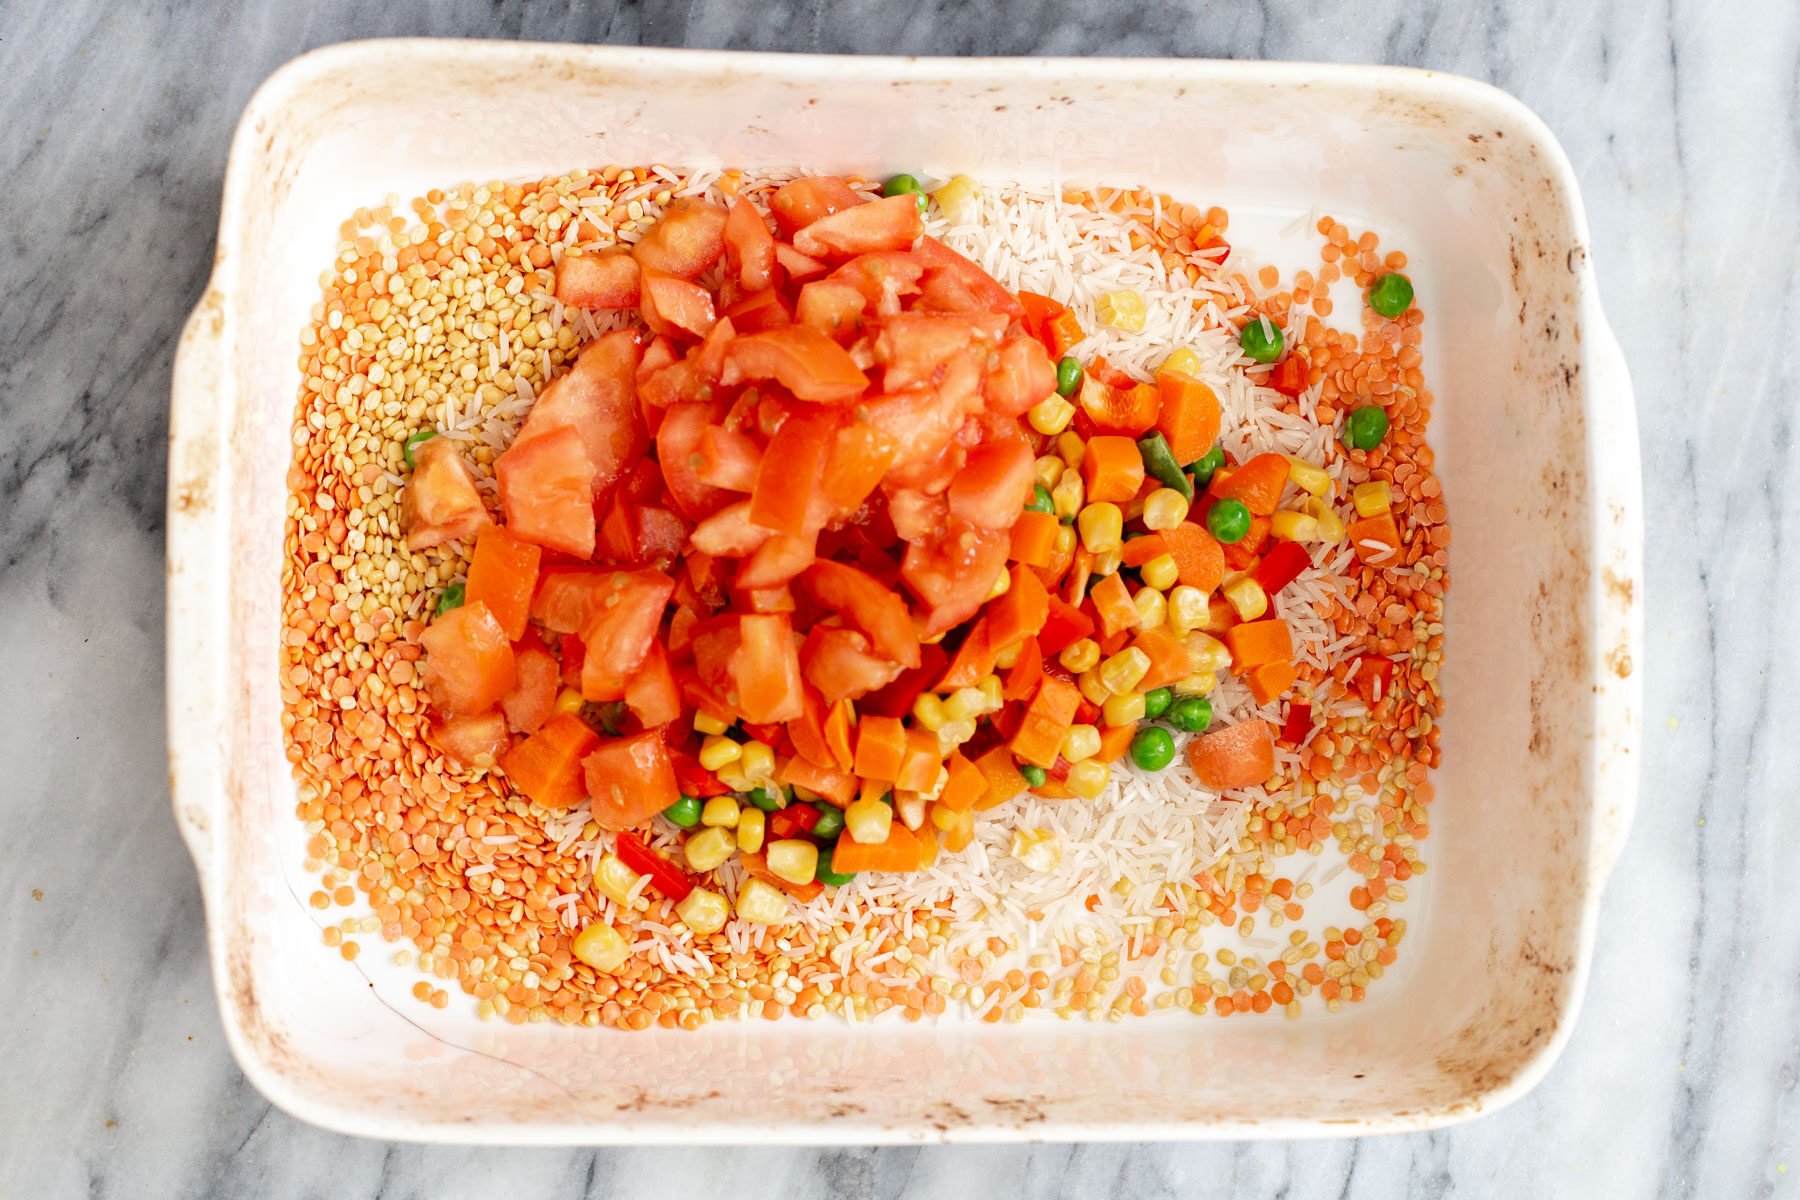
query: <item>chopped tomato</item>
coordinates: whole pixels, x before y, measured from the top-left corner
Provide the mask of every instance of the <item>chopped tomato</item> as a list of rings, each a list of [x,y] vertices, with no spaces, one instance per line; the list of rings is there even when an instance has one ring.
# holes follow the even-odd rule
[[[776,247],[776,261],[784,276],[793,283],[799,283],[823,276],[829,271],[830,265],[824,261],[802,253],[786,242],[777,242]]]
[[[919,665],[902,671],[892,683],[866,696],[856,703],[859,714],[900,717],[910,712],[917,698],[940,678],[949,661],[949,654],[939,644],[928,644],[918,647]]]
[[[812,176],[793,180],[777,189],[770,201],[770,207],[779,227],[790,235],[819,219],[866,202],[864,198],[856,192],[841,178],[830,176]]]
[[[785,419],[775,432],[759,465],[750,503],[750,519],[760,527],[798,537],[821,526],[826,515],[822,493],[824,475],[839,419],[831,412],[797,412]]]
[[[904,601],[889,588],[861,569],[842,563],[821,560],[810,567],[800,576],[800,586],[821,606],[841,614],[865,634],[880,655],[907,668],[920,665],[919,639]]]
[[[681,716],[682,709],[679,691],[672,673],[667,653],[660,643],[653,641],[639,669],[632,674],[626,685],[624,701],[643,726],[652,728],[673,722]]]
[[[605,569],[557,565],[542,570],[530,607],[530,617],[553,632],[564,634],[578,633],[585,626],[592,612],[609,589],[613,571]]]
[[[437,617],[420,636],[426,657],[422,671],[424,683],[435,707],[451,716],[480,713],[495,706],[517,681],[513,650],[503,628],[483,603],[466,603]]]
[[[680,795],[666,745],[660,734],[653,730],[628,737],[605,740],[581,762],[594,820],[605,829],[623,830],[641,825],[677,801]]]
[[[751,553],[772,536],[772,531],[751,521],[751,501],[747,499],[722,508],[696,525],[690,536],[690,545],[706,554],[719,557],[742,557]]]
[[[626,249],[616,248],[597,252],[567,251],[557,266],[554,293],[557,300],[567,306],[607,310],[635,308],[640,300],[639,263]]]
[[[591,490],[598,492],[610,487],[631,465],[641,460],[648,445],[648,436],[637,407],[636,384],[639,354],[637,333],[628,329],[606,334],[586,347],[568,372],[551,383],[538,397],[508,453],[566,425],[576,429],[595,472]]]
[[[515,684],[499,701],[508,725],[515,731],[527,734],[535,733],[553,714],[555,701],[561,682],[561,668],[555,657],[534,640],[515,647]]]
[[[798,536],[777,534],[766,541],[741,565],[735,583],[740,589],[763,591],[782,587],[816,561],[816,535]]]
[[[745,720],[759,723],[792,721],[801,715],[803,703],[800,667],[789,619],[785,615],[763,614],[745,614],[739,619],[741,644],[733,658],[732,671],[739,699],[738,707]]]
[[[711,330],[717,318],[711,293],[701,286],[670,273],[646,266],[642,270],[642,289],[641,312],[645,322],[653,332],[665,335],[703,337]]]
[[[553,808],[569,808],[587,799],[587,790],[583,779],[582,760],[599,746],[600,738],[587,724],[571,713],[551,717],[538,732],[516,743],[502,756],[500,763],[512,787],[540,805]]]
[[[487,770],[495,766],[510,744],[506,720],[500,713],[487,713],[449,717],[431,727],[430,738],[444,754],[465,768],[473,770]]]
[[[858,256],[832,272],[831,278],[849,283],[858,289],[876,314],[886,317],[900,313],[901,297],[916,294],[925,268],[912,253],[889,251]]]
[[[1002,313],[1010,318],[1022,318],[1026,311],[1017,297],[976,264],[930,236],[923,236],[913,251],[925,268],[954,278],[962,288],[974,297],[982,311]]]
[[[624,681],[643,664],[660,626],[665,608],[675,589],[672,578],[652,568],[627,572],[613,572],[581,633],[582,640],[587,649],[587,668],[597,670],[609,678]]]
[[[829,705],[844,699],[857,699],[891,684],[901,673],[903,667],[874,653],[866,636],[852,629],[820,626],[813,629],[806,639],[800,653],[804,676],[820,693]]]
[[[990,369],[985,386],[986,402],[992,411],[1009,416],[1021,415],[1054,393],[1056,384],[1055,366],[1039,341],[1031,338],[1014,337],[1001,344],[995,365]]]
[[[847,259],[862,254],[893,250],[907,250],[923,234],[924,226],[915,195],[901,194],[850,207],[812,221],[794,233],[793,244],[796,249],[812,257],[827,259]]]
[[[485,529],[478,535],[467,576],[465,601],[484,603],[511,639],[516,641],[525,634],[539,569],[541,549],[517,537],[504,527],[495,525]]]
[[[696,279],[719,259],[724,249],[727,211],[715,204],[685,196],[674,201],[635,245],[631,252],[641,266],[669,273],[688,280]]]
[[[743,297],[726,308],[723,315],[731,320],[739,333],[748,334],[762,331],[791,323],[792,317],[778,291],[771,287]]]
[[[514,534],[538,545],[582,558],[591,557],[595,547],[595,520],[593,508],[594,466],[582,444],[581,436],[574,427],[564,426],[526,441],[517,441],[495,460],[495,472],[506,522]]]
[[[741,380],[775,379],[800,399],[818,403],[846,403],[860,398],[868,386],[868,379],[843,348],[813,328],[795,324],[735,339],[727,352],[724,380],[729,385]]]
[[[669,496],[678,511],[691,520],[701,521],[715,513],[733,498],[729,494],[701,477],[696,459],[701,455],[705,435],[718,419],[719,406],[711,403],[687,401],[673,404],[667,410],[655,437],[658,461]]]
[[[1029,444],[1018,435],[988,441],[971,451],[965,463],[950,485],[948,493],[949,513],[973,525],[995,530],[1010,529],[1033,493],[1035,457]]]
[[[701,482],[718,489],[747,493],[754,487],[756,467],[762,456],[763,450],[750,435],[710,424],[704,429],[698,445],[697,457],[692,460],[695,473]]]
[[[415,466],[403,496],[403,515],[409,550],[421,550],[453,540],[473,537],[491,522],[470,470],[448,438],[439,435],[422,442],[414,452]]]
[[[772,285],[775,259],[775,241],[761,215],[748,200],[738,197],[731,206],[723,229],[724,249],[728,267],[746,293],[756,293]]]
[[[825,278],[810,281],[800,289],[795,308],[795,319],[798,323],[809,326],[845,345],[854,340],[863,330],[863,314],[868,302],[854,285],[834,279]]]
[[[932,387],[942,383],[951,362],[960,356],[967,355],[974,340],[984,332],[975,321],[962,314],[914,313],[897,314],[884,320],[874,346],[877,360],[884,364],[883,387],[889,394],[919,387]]]
[[[880,430],[855,421],[838,428],[828,456],[822,480],[824,495],[834,517],[840,519],[853,515],[869,497],[897,457],[899,448],[895,440]]]
[[[927,636],[952,628],[974,614],[993,589],[1006,558],[1010,542],[1007,534],[954,521],[943,539],[931,548],[917,544],[909,545],[900,577],[927,608],[922,632]]]

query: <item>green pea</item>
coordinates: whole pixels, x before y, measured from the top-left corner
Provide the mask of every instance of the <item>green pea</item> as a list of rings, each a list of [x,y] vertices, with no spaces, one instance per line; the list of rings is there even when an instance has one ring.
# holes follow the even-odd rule
[[[755,807],[766,813],[771,813],[777,811],[783,807],[780,797],[766,789],[759,787],[752,789],[747,795],[748,801]]]
[[[1354,409],[1347,418],[1344,436],[1345,442],[1353,448],[1365,451],[1373,450],[1380,444],[1389,428],[1389,419],[1384,410],[1377,406],[1369,405]]]
[[[1045,513],[1054,513],[1055,509],[1053,498],[1050,492],[1040,484],[1036,484],[1032,498],[1025,506],[1027,510]]]
[[[1147,719],[1156,719],[1162,717],[1170,708],[1174,700],[1172,691],[1166,687],[1159,687],[1145,694],[1145,715]]]
[[[1240,345],[1244,353],[1254,361],[1260,363],[1275,363],[1281,356],[1285,344],[1281,328],[1273,322],[1261,317],[1248,321],[1240,334]]]
[[[834,845],[827,845],[820,848],[815,873],[815,880],[825,886],[832,887],[844,886],[855,878],[855,872],[837,872],[832,865]]]
[[[1389,318],[1400,317],[1411,305],[1414,298],[1414,288],[1406,277],[1397,273],[1389,273],[1380,277],[1368,291],[1367,300],[1369,306],[1381,316]]]
[[[466,588],[464,583],[458,582],[452,584],[443,591],[435,611],[435,616],[440,616],[463,605],[466,597]]]
[[[1175,750],[1173,739],[1167,730],[1159,726],[1152,725],[1142,728],[1134,737],[1130,746],[1130,754],[1135,765],[1144,770],[1157,771],[1164,769],[1173,761]]]
[[[892,177],[883,184],[882,194],[889,197],[905,194],[914,194],[921,215],[927,211],[929,202],[920,181],[914,175],[903,173]]]
[[[1030,787],[1036,788],[1044,785],[1048,778],[1046,770],[1038,766],[1030,764],[1023,764],[1018,767],[1020,772]]]
[[[1224,453],[1216,444],[1191,466],[1195,488],[1205,489],[1210,483],[1216,471],[1224,465]]]
[[[1207,698],[1199,696],[1188,696],[1175,701],[1169,711],[1168,716],[1170,724],[1185,732],[1197,733],[1202,731],[1211,723],[1213,714],[1211,703]]]
[[[433,429],[419,431],[408,437],[403,444],[403,457],[408,468],[416,467],[415,452],[417,447],[432,438],[437,436],[437,431]]]
[[[1083,370],[1079,360],[1072,356],[1064,356],[1057,364],[1056,374],[1057,378],[1056,388],[1057,394],[1066,397],[1074,394],[1080,386],[1083,378]]]
[[[697,797],[682,795],[676,802],[665,809],[663,815],[674,824],[683,829],[692,829],[700,823],[703,805]]]
[[[1234,544],[1240,541],[1248,534],[1251,524],[1251,513],[1241,501],[1231,498],[1217,501],[1208,512],[1206,520],[1207,527],[1215,539],[1222,544]]]
[[[823,841],[831,841],[840,836],[845,828],[845,821],[842,811],[830,804],[817,805],[820,815],[812,831],[813,836]]]

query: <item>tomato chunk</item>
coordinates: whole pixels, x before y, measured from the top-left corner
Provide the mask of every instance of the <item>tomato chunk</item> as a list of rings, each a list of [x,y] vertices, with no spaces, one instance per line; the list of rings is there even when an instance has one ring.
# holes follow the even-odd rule
[[[625,688],[624,701],[641,724],[647,728],[662,726],[679,719],[682,709],[679,689],[674,678],[667,653],[660,643],[653,641],[640,668],[633,673]]]
[[[424,684],[434,706],[451,716],[481,713],[493,707],[515,685],[516,673],[513,650],[504,630],[485,605],[477,602],[456,607],[433,621],[420,636],[426,656],[422,672]]]
[[[613,249],[591,253],[572,250],[565,253],[557,267],[554,293],[558,301],[570,306],[606,310],[636,308],[640,300],[639,263],[626,249]]]
[[[1002,532],[956,522],[937,545],[910,544],[901,569],[901,578],[927,607],[922,633],[927,636],[952,628],[974,614],[993,589],[1006,559],[1011,540]]]
[[[631,250],[641,266],[669,273],[689,280],[696,279],[719,259],[724,249],[727,211],[716,204],[684,196],[674,201]]]
[[[624,681],[643,664],[659,629],[665,608],[674,591],[674,581],[659,570],[647,569],[612,573],[580,636],[587,650],[586,668],[594,668],[609,678]]]
[[[862,255],[847,262],[830,274],[833,280],[849,283],[860,291],[874,312],[882,316],[894,316],[900,312],[901,297],[917,294],[924,268],[913,254],[907,252],[889,251]]]
[[[850,207],[817,219],[797,231],[793,239],[794,248],[810,256],[827,259],[846,259],[862,254],[891,250],[907,250],[924,233],[924,226],[915,195],[901,194]]]
[[[809,326],[843,344],[853,341],[863,330],[863,315],[868,303],[861,292],[850,283],[830,278],[809,281],[799,291],[794,317],[798,323]]]
[[[751,498],[750,519],[758,525],[793,537],[816,530],[826,517],[823,507],[823,478],[839,421],[829,411],[791,414],[777,429],[760,461]]]
[[[518,537],[584,559],[594,554],[596,525],[593,507],[594,466],[582,443],[581,435],[572,427],[565,426],[525,441],[518,441],[495,460],[495,471],[508,528]]]
[[[702,453],[704,436],[719,418],[720,405],[699,401],[683,401],[670,405],[656,433],[657,456],[665,486],[676,509],[690,520],[700,521],[716,512],[732,499],[730,495],[702,477],[696,460]]]
[[[868,638],[855,630],[829,627],[817,627],[809,634],[800,652],[804,675],[830,705],[847,698],[856,699],[887,686],[900,675],[903,667],[873,653]]]
[[[751,520],[751,501],[747,499],[726,506],[696,525],[689,538],[692,547],[706,554],[718,557],[742,557],[752,553],[773,535],[773,531]]]
[[[500,703],[509,727],[515,731],[527,734],[535,733],[553,714],[555,701],[561,682],[561,668],[554,656],[534,639],[530,642],[515,646],[515,685],[501,699]]]
[[[989,529],[1010,529],[1033,494],[1035,457],[1029,444],[1022,437],[1009,436],[984,443],[973,450],[951,484],[948,493],[949,513],[974,525]]]
[[[741,644],[732,661],[731,670],[739,699],[738,709],[746,721],[760,724],[796,720],[804,713],[800,668],[789,617],[776,614],[745,614],[739,618]]]
[[[865,203],[864,198],[852,189],[843,179],[832,176],[810,176],[794,180],[780,187],[771,198],[770,207],[779,227],[791,236],[794,232],[826,216]]]
[[[516,641],[525,635],[538,574],[541,552],[540,548],[517,537],[503,526],[494,525],[485,529],[478,535],[467,576],[466,601],[484,603],[499,622],[509,638]]]
[[[622,329],[602,336],[582,351],[574,366],[542,391],[507,452],[529,445],[532,441],[565,426],[575,428],[594,471],[592,491],[597,493],[611,486],[632,465],[642,459],[648,446],[648,436],[637,408],[636,373],[640,358],[636,333]]]
[[[779,534],[766,540],[742,565],[735,581],[738,588],[751,590],[766,590],[782,587],[816,561],[816,535],[800,536]]]
[[[622,830],[639,826],[679,800],[678,786],[665,742],[659,732],[651,730],[629,737],[605,740],[581,761],[594,820],[605,829]]]
[[[819,561],[800,576],[800,586],[822,606],[842,614],[862,631],[881,655],[906,667],[917,667],[920,662],[920,644],[905,602],[890,589],[862,569],[833,561]]]
[[[1018,416],[1050,396],[1055,390],[1056,378],[1055,367],[1041,343],[1032,338],[1014,337],[1001,345],[995,367],[990,370],[985,383],[985,396],[990,410],[1009,416]]]
[[[983,311],[1003,313],[1010,318],[1023,318],[1026,310],[1017,297],[976,264],[932,237],[924,236],[919,241],[913,252],[926,269],[950,277],[974,299],[976,307]]]
[[[475,486],[471,470],[456,452],[454,442],[440,435],[426,440],[415,449],[415,467],[403,497],[403,519],[407,529],[407,548],[419,551],[455,539],[472,537],[492,522]]]
[[[540,805],[552,808],[570,808],[587,799],[587,790],[583,779],[582,760],[599,746],[601,740],[592,729],[574,715],[562,714],[553,717],[536,733],[516,743],[501,758],[501,765],[512,787]]]
[[[800,399],[821,404],[847,403],[860,397],[868,386],[868,378],[841,346],[811,327],[796,324],[738,338],[728,348],[723,379],[728,386],[743,380],[775,379]]]
[[[646,323],[654,333],[673,336],[706,337],[717,320],[712,294],[701,286],[671,273],[647,266],[642,268],[642,289],[641,312]]]
[[[473,770],[490,770],[510,745],[506,719],[497,712],[450,717],[431,728],[431,739],[444,754],[465,768]]]
[[[723,231],[725,255],[728,267],[745,292],[758,292],[772,285],[775,260],[775,240],[760,214],[748,200],[739,196],[730,207]]]

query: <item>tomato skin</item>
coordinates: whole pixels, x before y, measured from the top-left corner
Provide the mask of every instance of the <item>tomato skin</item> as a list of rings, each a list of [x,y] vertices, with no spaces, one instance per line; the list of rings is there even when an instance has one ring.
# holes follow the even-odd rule
[[[810,176],[793,180],[779,188],[770,199],[770,208],[781,230],[791,236],[798,230],[826,216],[865,203],[864,198],[852,189],[842,178],[831,176]]]
[[[492,523],[474,483],[473,475],[449,439],[441,436],[425,440],[415,451],[415,468],[403,494],[403,517],[407,530],[407,547],[418,551],[460,538],[470,538]]]
[[[554,295],[564,305],[603,310],[636,308],[640,301],[639,263],[627,250],[616,248],[596,253],[568,250],[556,268]]]
[[[849,207],[811,222],[795,233],[793,243],[796,249],[810,256],[823,259],[848,259],[861,254],[909,249],[924,232],[923,220],[914,195],[902,194]]]
[[[723,379],[728,386],[746,380],[774,379],[800,399],[819,404],[847,403],[862,397],[870,382],[845,350],[829,338],[808,326],[790,325],[738,338],[728,348]]]
[[[865,571],[842,563],[822,560],[807,569],[800,577],[800,587],[823,607],[842,614],[862,631],[881,655],[906,667],[916,667],[920,661],[920,643],[905,602],[888,587]]]
[[[901,578],[927,608],[922,634],[928,636],[950,629],[974,614],[992,590],[1005,561],[1010,540],[1005,533],[953,521],[944,538],[934,546],[910,544],[901,569]]]
[[[512,646],[503,628],[483,603],[467,603],[436,618],[420,636],[426,656],[421,674],[434,706],[448,716],[473,715],[490,709],[515,685],[516,671]]]
[[[555,701],[561,682],[561,668],[555,657],[534,640],[515,646],[515,684],[501,699],[500,703],[508,725],[513,731],[529,735],[536,732],[553,714]]]
[[[595,548],[595,522],[593,500],[595,472],[578,432],[572,427],[565,426],[525,441],[517,441],[495,460],[495,473],[508,526],[514,536],[580,558],[590,558]]]
[[[948,493],[949,513],[967,522],[988,529],[1010,529],[1033,494],[1035,457],[1030,446],[1022,437],[1009,436],[984,442],[970,452],[965,464],[952,481]]]
[[[885,687],[899,677],[904,668],[874,654],[867,638],[857,631],[843,628],[816,627],[807,637],[801,651],[802,670],[806,680],[817,689],[828,705],[847,698],[856,699]]]
[[[596,670],[609,679],[625,681],[642,666],[659,630],[665,608],[674,592],[674,580],[654,568],[634,571],[612,573],[580,636],[588,652],[584,670]]]
[[[1000,347],[996,366],[989,373],[985,382],[985,396],[990,410],[1008,416],[1019,416],[1054,393],[1056,382],[1056,369],[1041,343],[1032,338],[1016,337],[1004,342]]]
[[[594,471],[592,489],[596,494],[611,486],[630,466],[644,458],[649,438],[638,409],[636,390],[637,371],[640,364],[638,340],[635,331],[621,330],[605,334],[582,351],[574,366],[540,393],[508,452],[567,425],[577,430]]]
[[[451,717],[431,727],[431,739],[443,753],[466,769],[475,770],[490,770],[511,745],[506,718],[492,712]]]
[[[760,214],[748,200],[739,197],[731,205],[724,228],[724,249],[728,267],[746,293],[755,293],[772,286],[775,260],[775,240]]]
[[[724,250],[727,211],[717,205],[687,196],[674,201],[631,250],[640,266],[664,272],[689,280],[696,279],[719,259]]]
[[[641,825],[680,799],[678,787],[666,744],[658,732],[651,730],[628,737],[605,740],[581,762],[594,820],[606,829],[623,830]]]

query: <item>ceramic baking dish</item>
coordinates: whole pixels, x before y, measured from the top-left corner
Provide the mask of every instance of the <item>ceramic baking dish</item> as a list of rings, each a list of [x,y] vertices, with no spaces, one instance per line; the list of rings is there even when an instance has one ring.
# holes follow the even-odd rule
[[[1640,482],[1634,409],[1626,368],[1599,307],[1586,225],[1569,164],[1543,124],[1509,96],[1464,79],[1400,69],[1174,61],[833,58],[439,41],[386,41],[336,46],[288,64],[258,92],[239,125],[228,166],[215,273],[184,334],[174,374],[168,534],[168,645],[171,777],[175,812],[200,871],[221,1016],[243,1070],[276,1103],[309,1121],[372,1136],[492,1142],[852,1141],[1290,1136],[1425,1128],[1472,1116],[1516,1098],[1545,1074],[1570,1032],[1587,974],[1600,889],[1626,835],[1637,783],[1642,605]],[[1321,210],[1406,248],[1428,316],[1427,376],[1438,397],[1433,437],[1455,529],[1444,685],[1448,702],[1426,897],[1414,907],[1405,965],[1357,1009],[1287,1021],[1184,1018],[991,1026],[756,1022],[630,1035],[478,1021],[458,1003],[442,1014],[404,999],[411,978],[374,952],[349,965],[323,949],[305,895],[276,678],[284,485],[296,384],[296,342],[342,219],[358,206],[460,180],[550,175],[578,165],[651,162],[705,164],[1144,184],[1233,211],[1233,231],[1265,229],[1273,246]]]

